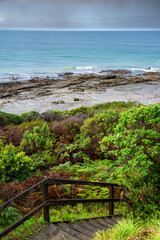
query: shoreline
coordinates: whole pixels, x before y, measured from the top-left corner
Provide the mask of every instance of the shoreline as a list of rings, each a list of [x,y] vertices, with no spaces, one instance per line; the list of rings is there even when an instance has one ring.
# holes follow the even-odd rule
[[[130,71],[124,70],[109,70],[107,71],[103,71],[102,74],[91,74],[93,73],[75,75],[70,72],[59,74],[58,78],[39,78],[37,77],[30,80],[22,81],[18,82],[0,83],[0,111],[19,114],[33,110],[40,112],[43,112],[49,110],[60,110],[71,109],[83,106],[91,106],[95,104],[114,101],[133,101],[147,105],[148,104],[160,103],[160,72],[148,72],[134,76]]]

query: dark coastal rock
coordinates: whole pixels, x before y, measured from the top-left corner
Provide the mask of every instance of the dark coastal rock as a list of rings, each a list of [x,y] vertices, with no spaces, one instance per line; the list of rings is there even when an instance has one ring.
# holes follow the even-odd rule
[[[60,101],[55,101],[54,103],[54,101],[51,103],[56,104],[64,104],[66,103],[62,100],[58,100]]]
[[[103,70],[99,72],[101,73],[105,73],[110,75],[111,73],[111,75],[115,74],[117,76],[124,76],[130,74],[132,75],[132,71],[126,70]]]
[[[73,75],[73,73],[71,72],[66,72],[62,73],[59,73],[58,76],[61,77],[65,77]]]
[[[50,79],[46,78],[41,78],[43,79],[37,77],[29,80],[18,82],[0,83],[0,99],[11,100],[13,99],[16,100],[22,99],[20,100],[26,99],[26,95],[28,98],[32,98],[48,96],[55,93],[53,91],[59,90],[79,92],[83,92],[88,90],[91,91],[102,91],[109,87],[128,84],[154,82],[160,82],[160,72],[147,73],[135,76],[125,75],[130,73],[130,71],[122,70],[108,70],[104,75],[96,74],[84,74],[74,75],[71,73],[63,73],[67,77],[64,79],[60,79],[54,78]],[[66,103],[62,100],[57,101],[51,103],[55,104],[62,104]],[[73,99],[75,102],[81,100],[78,98]]]
[[[81,99],[77,98],[74,98],[74,101],[79,101]]]

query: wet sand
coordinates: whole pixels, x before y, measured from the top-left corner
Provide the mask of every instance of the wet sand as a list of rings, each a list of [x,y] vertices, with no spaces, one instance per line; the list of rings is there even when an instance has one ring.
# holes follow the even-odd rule
[[[109,71],[99,75],[87,74],[81,74],[76,76],[71,73],[65,73],[61,75],[56,79],[48,79],[50,78],[43,79],[35,78],[31,80],[22,82],[2,83],[0,85],[0,111],[20,114],[31,110],[35,110],[39,112],[43,112],[49,110],[68,110],[82,106],[91,106],[100,103],[116,101],[133,101],[147,105],[150,104],[160,103],[160,73],[149,73],[133,76],[131,72],[120,70],[115,71]]]

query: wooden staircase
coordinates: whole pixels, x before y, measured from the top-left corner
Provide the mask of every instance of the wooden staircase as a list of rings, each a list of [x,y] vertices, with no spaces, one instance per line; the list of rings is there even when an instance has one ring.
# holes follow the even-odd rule
[[[114,195],[115,189],[121,187],[114,183],[96,182],[83,181],[77,180],[61,179],[47,178],[27,189],[23,192],[14,197],[6,202],[0,205],[0,212],[10,206],[14,203],[25,197],[28,197],[31,192],[41,191],[43,198],[43,202],[28,213],[20,219],[0,232],[0,239],[5,236],[16,228],[22,224],[27,220],[43,209],[43,213],[44,219],[49,224],[47,226],[48,230],[44,231],[45,233],[44,237],[34,238],[37,240],[41,239],[45,240],[45,239],[49,240],[60,239],[88,239],[92,237],[95,231],[101,230],[114,225],[116,223],[116,219],[112,217],[104,218],[93,219],[77,221],[74,224],[69,222],[68,223],[64,222],[60,223],[50,223],[50,213],[49,211],[51,206],[75,205],[79,203],[108,203],[109,216],[114,216],[114,202],[120,202],[125,201],[121,198],[115,198]],[[49,199],[48,188],[51,185],[57,185],[55,184],[86,185],[102,187],[109,187],[109,198],[95,199]]]
[[[116,216],[90,219],[76,220],[74,223],[70,221],[56,222],[49,224],[36,236],[31,240],[88,240],[93,239],[94,234],[99,231],[101,230],[105,230],[114,226],[121,217],[120,218],[120,215]]]

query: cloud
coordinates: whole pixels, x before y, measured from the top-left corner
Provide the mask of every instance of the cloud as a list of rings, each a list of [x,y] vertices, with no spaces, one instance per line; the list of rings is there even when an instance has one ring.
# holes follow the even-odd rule
[[[0,0],[0,10],[5,19],[0,20],[0,27],[3,28],[72,28],[77,28],[81,29],[88,28],[92,29],[97,28],[120,28],[131,27],[131,28],[139,26],[143,28],[149,26],[152,28],[160,28],[160,0]]]
[[[0,22],[3,22],[4,21],[4,17],[0,17]]]

